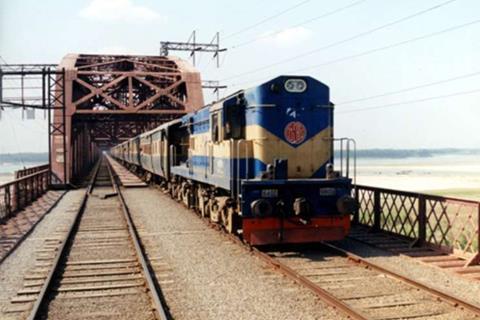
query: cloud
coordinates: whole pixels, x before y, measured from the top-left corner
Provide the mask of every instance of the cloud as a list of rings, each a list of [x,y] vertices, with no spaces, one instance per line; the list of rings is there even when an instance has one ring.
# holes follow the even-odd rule
[[[158,20],[156,21],[166,22],[166,17],[162,16],[153,10],[147,7],[135,4],[130,0],[92,0],[88,6],[81,10],[79,14],[81,17],[94,20],[111,21],[138,22],[153,21]]]
[[[261,37],[266,39],[263,41],[268,43],[276,45],[280,47],[288,47],[292,46],[297,45],[309,39],[313,36],[313,32],[309,29],[299,26],[301,27],[288,28],[276,33],[269,32],[262,35]]]

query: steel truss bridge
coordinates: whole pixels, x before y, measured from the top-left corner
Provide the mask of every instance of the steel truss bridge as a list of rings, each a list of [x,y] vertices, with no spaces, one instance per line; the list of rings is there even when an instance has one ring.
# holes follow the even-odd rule
[[[45,64],[16,64],[0,65],[0,108],[21,108],[27,112],[27,118],[30,110],[43,110],[48,123],[49,155],[49,167],[52,173],[52,183],[64,186],[75,182],[88,172],[100,152],[107,149],[111,146],[203,106],[202,82],[198,71],[185,61],[175,57],[167,56],[90,55],[82,54],[70,54],[65,56],[59,65]]]

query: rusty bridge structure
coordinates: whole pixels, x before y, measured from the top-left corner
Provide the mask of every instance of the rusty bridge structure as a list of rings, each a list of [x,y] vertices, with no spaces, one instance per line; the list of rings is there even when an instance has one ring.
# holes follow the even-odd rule
[[[7,65],[0,69],[1,93],[12,89],[17,91],[15,97],[0,97],[2,105],[22,108],[27,110],[36,109],[44,110],[48,118],[49,138],[50,170],[52,174],[52,183],[59,186],[74,183],[88,172],[100,152],[112,146],[161,124],[202,107],[204,103],[200,73],[187,62],[177,57],[167,56],[92,55],[87,54],[67,54],[58,65]],[[27,85],[32,81],[37,81],[35,86]]]

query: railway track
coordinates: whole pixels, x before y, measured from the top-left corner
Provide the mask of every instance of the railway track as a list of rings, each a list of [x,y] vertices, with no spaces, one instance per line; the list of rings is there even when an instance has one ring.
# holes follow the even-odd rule
[[[278,271],[297,283],[308,288],[316,294],[325,302],[341,312],[350,319],[361,320],[398,320],[405,319],[428,320],[461,320],[480,319],[480,306],[467,302],[448,293],[434,288],[429,285],[390,270],[332,244],[328,243],[281,246],[277,247],[273,246],[260,248],[250,246],[236,236],[229,233],[218,225],[192,211],[192,213],[209,226],[224,234],[228,238],[271,265]]]
[[[153,281],[135,228],[120,190],[111,173],[106,159],[102,159],[97,166],[89,184],[81,205],[72,224],[62,240],[50,245],[56,253],[51,261],[45,261],[44,266],[50,271],[46,274],[28,278],[24,288],[14,302],[31,302],[27,319],[167,319],[167,315],[163,306],[159,290]]]
[[[315,246],[293,246],[260,250],[248,246],[232,235],[225,233],[225,235],[273,266],[277,270],[301,285],[310,289],[323,300],[352,319],[369,319],[382,320],[409,319],[460,319],[464,320],[480,318],[480,307],[469,303],[419,282],[386,269],[331,244],[323,244]],[[214,225],[204,218],[205,223],[219,230],[218,225]],[[119,198],[123,199],[120,193]]]
[[[209,219],[191,211],[192,214],[214,229],[222,233],[228,238],[263,260],[287,277],[312,291],[328,304],[341,312],[351,319],[362,320],[395,320],[406,319],[429,320],[459,320],[480,319],[480,306],[469,303],[452,295],[378,265],[330,243],[284,246],[279,250],[266,247],[262,249],[250,246],[237,237],[227,232],[217,224],[212,223]]]
[[[469,303],[414,280],[386,269],[331,244],[323,244],[318,246],[282,248],[284,250],[269,250],[263,251],[253,248],[253,252],[288,277],[300,284],[309,288],[329,304],[341,311],[351,319],[374,319],[378,320],[413,319],[480,319],[480,307]]]

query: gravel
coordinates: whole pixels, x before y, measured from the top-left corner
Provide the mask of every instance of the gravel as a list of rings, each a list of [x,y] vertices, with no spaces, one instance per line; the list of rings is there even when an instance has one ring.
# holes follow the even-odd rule
[[[44,240],[50,237],[57,231],[64,228],[71,223],[78,208],[85,191],[83,190],[69,191],[51,212],[50,211],[27,238],[21,244],[0,266],[0,281],[2,289],[0,292],[0,319],[7,317],[4,312],[10,305],[10,299],[16,296],[18,290],[23,289],[24,277],[28,271],[34,268],[36,261],[36,251],[40,249],[44,246]]]
[[[395,255],[389,252],[376,248],[367,245],[357,241],[348,239],[341,241],[334,244],[378,264],[382,266],[414,279],[430,286],[436,289],[444,291],[465,301],[475,304],[480,305],[480,281],[467,278],[430,265],[423,264],[412,258]]]
[[[417,290],[405,283],[391,278],[376,271],[366,269],[362,266],[349,262],[346,258],[319,248],[312,248],[306,249],[298,246],[298,254],[293,254],[289,252],[269,252],[279,260],[288,265],[293,269],[298,270],[305,276],[348,304],[358,310],[369,318],[376,319],[390,319],[398,317],[425,319],[435,318],[448,320],[453,319],[474,319],[474,315],[470,312],[451,307],[448,303],[438,302],[436,298],[424,291]]]
[[[176,319],[343,319],[344,317],[321,301],[318,297],[307,289],[282,276],[259,259],[249,254],[243,248],[227,239],[219,232],[207,226],[191,212],[156,189],[128,189],[123,192],[136,224],[159,283],[161,287],[171,315]]]

